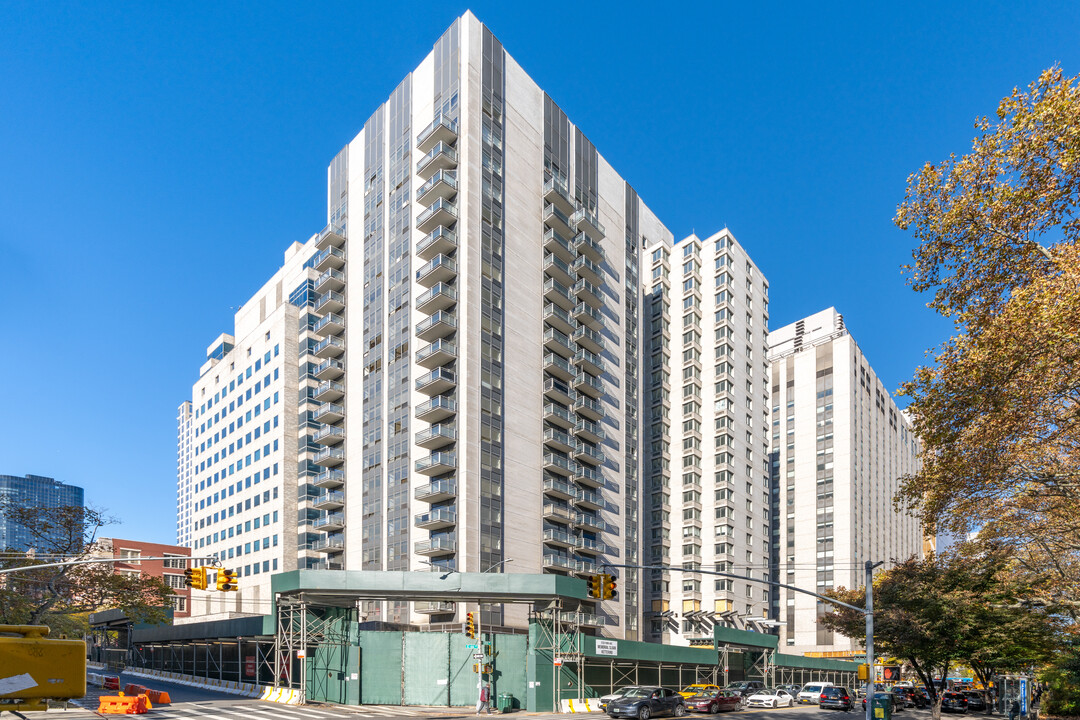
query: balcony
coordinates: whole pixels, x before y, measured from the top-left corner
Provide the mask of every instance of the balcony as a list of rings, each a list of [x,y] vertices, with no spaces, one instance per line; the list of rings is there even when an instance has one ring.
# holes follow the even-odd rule
[[[595,353],[602,353],[605,347],[602,335],[598,331],[586,326],[582,326],[575,331],[571,337],[573,341],[585,349]]]
[[[570,363],[567,359],[554,353],[547,353],[544,358],[544,362],[543,369],[549,374],[565,381],[571,381],[576,377],[577,371]]]
[[[552,303],[546,303],[544,309],[543,318],[545,322],[554,327],[567,334],[573,333],[577,327],[577,323],[564,308]]]
[[[601,403],[594,399],[580,394],[574,405],[574,411],[583,416],[593,420],[601,420],[604,416],[604,412]]]
[[[336,489],[343,485],[345,480],[344,471],[340,469],[327,469],[320,472],[313,478],[312,483],[317,487],[324,489]]]
[[[572,429],[575,424],[575,420],[571,413],[565,408],[555,403],[547,403],[544,407],[544,420],[551,423],[558,425],[566,429]]]
[[[544,272],[549,276],[555,278],[565,285],[570,286],[575,282],[576,276],[572,275],[568,264],[554,254],[546,254],[544,258],[543,267]]]
[[[415,358],[415,362],[422,367],[429,369],[444,365],[457,358],[457,348],[454,342],[440,339],[426,345],[416,352]]]
[[[439,254],[449,254],[457,249],[457,238],[455,232],[444,227],[437,227],[418,242],[415,251],[416,256],[426,261]]]
[[[327,446],[331,446],[341,444],[345,439],[345,431],[342,427],[326,425],[316,432],[313,438],[314,442]]]
[[[596,308],[586,302],[580,302],[574,309],[574,317],[580,323],[598,331],[603,330],[603,321],[601,312]]]
[[[602,465],[605,461],[605,457],[601,450],[595,446],[584,442],[579,442],[574,451],[574,456],[576,460],[590,464],[594,466]]]
[[[556,206],[565,214],[569,214],[574,212],[575,206],[569,195],[569,191],[567,183],[562,179],[554,176],[546,180],[543,187],[544,199],[549,203]]]
[[[329,291],[339,291],[345,288],[346,282],[346,278],[345,273],[339,270],[331,269],[322,273],[316,280],[314,286],[315,291],[321,293]]]
[[[414,516],[414,525],[419,528],[428,529],[438,529],[456,526],[456,510],[446,507],[439,508],[434,508],[429,512],[418,514]]]
[[[416,174],[426,181],[439,171],[457,168],[458,156],[456,149],[444,142],[438,142],[429,150],[425,156],[418,161],[417,165]]]
[[[560,498],[566,500],[574,500],[578,494],[578,489],[573,485],[567,481],[552,477],[544,478],[543,485],[543,491],[545,495]]]
[[[544,333],[544,344],[547,349],[568,358],[574,357],[575,351],[572,342],[566,334],[555,328],[548,328]]]
[[[544,529],[543,536],[543,542],[556,546],[570,548],[577,548],[580,542],[579,538],[568,532],[552,528]]]
[[[317,357],[322,358],[340,357],[345,352],[345,345],[344,340],[336,336],[331,336],[324,339],[317,343],[312,353]]]
[[[597,284],[603,284],[603,273],[599,265],[598,265],[585,255],[580,255],[571,263],[571,269],[576,272],[579,278]]]
[[[439,226],[450,227],[457,221],[458,214],[452,200],[446,199],[438,199],[426,210],[417,217],[417,228],[420,232],[429,233]]]
[[[344,548],[344,537],[334,537],[315,541],[312,543],[310,549],[317,552],[334,553],[339,552],[343,552]]]
[[[603,308],[603,301],[602,294],[599,289],[586,279],[580,279],[575,283],[571,289],[579,301],[583,301],[596,308]]]
[[[415,488],[414,493],[414,498],[419,501],[430,503],[437,503],[446,501],[455,498],[457,494],[456,479],[452,478],[439,478],[425,485]]]
[[[602,532],[606,530],[606,525],[603,520],[596,516],[582,512],[577,512],[573,521],[573,524],[579,527],[586,528],[593,531]]]
[[[576,306],[577,302],[572,296],[568,288],[553,278],[548,278],[544,284],[544,295],[545,299],[560,306],[565,310],[570,311]]]
[[[610,554],[614,552],[614,548],[598,540],[586,538],[582,538],[582,542],[579,546],[579,551],[597,554]]]
[[[567,453],[572,452],[576,447],[576,440],[566,432],[557,428],[547,427],[544,432],[544,444],[556,450]]]
[[[451,614],[455,613],[455,603],[451,601],[414,601],[414,611],[419,614],[435,615],[444,614]]]
[[[566,611],[560,613],[560,619],[562,623],[572,624],[596,627],[602,627],[606,626],[606,618],[594,613]]]
[[[414,435],[414,441],[417,446],[430,450],[444,447],[456,442],[456,429],[453,425],[437,424],[418,432]]]
[[[584,393],[592,397],[597,398],[602,397],[604,393],[603,384],[600,379],[585,372],[581,372],[575,378],[573,384],[574,389],[580,393]]]
[[[438,113],[434,119],[417,137],[417,149],[421,152],[428,153],[437,143],[452,144],[458,139],[458,126],[457,121]]]
[[[560,403],[567,404],[572,403],[576,397],[576,393],[563,381],[556,378],[548,378],[544,383],[544,395],[549,399]]]
[[[584,465],[578,464],[578,471],[574,476],[575,482],[584,485],[595,488],[602,488],[604,485],[604,479],[599,469]]]
[[[458,189],[456,172],[447,170],[435,173],[432,177],[417,190],[416,195],[417,202],[426,207],[438,200],[447,200],[453,198],[457,193]]]
[[[449,336],[457,330],[456,316],[449,312],[440,310],[428,318],[418,323],[415,329],[415,333],[418,338],[428,342]]]
[[[568,556],[553,554],[544,554],[543,559],[543,567],[546,569],[572,571],[576,568],[576,562],[572,557]]]
[[[593,560],[589,559],[577,558],[576,561],[577,565],[574,571],[576,574],[587,575],[592,575],[598,573],[598,566]]]
[[[589,235],[592,239],[599,241],[606,235],[605,230],[603,225],[599,221],[596,215],[584,207],[579,207],[577,211],[570,217],[570,224],[574,226],[575,230],[584,232]]]
[[[337,532],[343,530],[345,526],[345,515],[341,512],[333,512],[316,519],[312,524],[312,528],[326,532]]]
[[[457,274],[456,262],[452,257],[439,253],[417,271],[416,278],[418,283],[429,288],[438,283],[446,282],[455,278]]]
[[[575,500],[576,506],[583,509],[587,509],[598,510],[603,508],[605,504],[600,494],[596,491],[583,488],[578,488],[578,494]]]
[[[414,544],[414,552],[419,555],[430,556],[441,556],[454,554],[456,551],[456,541],[447,537],[435,537],[427,540],[419,541]]]
[[[415,415],[417,419],[428,422],[434,423],[443,420],[456,414],[456,400],[450,397],[438,396],[416,406]]]
[[[575,428],[575,433],[578,438],[596,443],[603,442],[606,438],[606,433],[598,423],[585,419],[578,419]]]
[[[579,232],[574,236],[573,243],[578,252],[588,257],[598,264],[602,264],[606,257],[602,248],[598,242],[583,232]],[[669,281],[666,275],[661,278],[666,287]]]
[[[336,313],[340,313],[345,307],[345,297],[340,293],[333,291],[329,291],[320,295],[315,307],[315,312],[319,314]]]
[[[318,451],[312,461],[314,464],[326,467],[336,467],[344,464],[345,454],[342,447],[326,447]]]
[[[319,234],[316,242],[316,246],[319,250],[323,250],[329,247],[340,247],[346,242],[345,231],[342,227],[332,224],[328,224]]]
[[[337,381],[323,381],[316,389],[314,393],[315,399],[321,402],[331,402],[341,399],[345,393],[345,384]]]
[[[568,477],[573,475],[578,470],[578,464],[566,456],[550,452],[545,452],[543,458],[543,469],[546,471],[560,474]]]
[[[603,372],[603,361],[600,356],[585,349],[579,349],[575,354],[573,360],[576,365],[581,369],[600,376]]]
[[[345,322],[343,317],[335,313],[331,312],[318,319],[312,329],[315,333],[323,336],[340,334],[345,328]]]
[[[566,506],[555,503],[544,503],[542,510],[542,516],[546,519],[568,523],[573,521],[575,514],[573,510]]]
[[[328,247],[315,255],[312,261],[312,265],[318,272],[322,273],[328,270],[333,269],[339,270],[344,266],[346,256],[344,251],[336,247]]]
[[[567,237],[572,237],[576,231],[572,226],[570,220],[565,213],[554,204],[546,204],[543,213],[543,220],[548,226],[557,230]]]
[[[329,491],[321,494],[316,497],[313,502],[313,507],[322,510],[337,510],[343,508],[345,500],[343,491],[337,490],[335,491]]]
[[[456,287],[445,283],[438,283],[417,297],[416,306],[419,311],[429,315],[437,311],[447,309],[456,304],[458,297]]]
[[[457,458],[455,452],[433,452],[427,457],[416,460],[414,464],[414,468],[415,472],[426,475],[431,476],[443,474],[455,470],[457,466]]]
[[[545,251],[557,256],[572,267],[577,255],[575,250],[567,239],[566,239],[553,228],[548,228],[543,237],[543,246]]]
[[[456,386],[456,374],[451,370],[440,367],[418,378],[415,383],[416,390],[427,395],[440,395]]]
[[[335,359],[329,359],[323,361],[316,369],[314,375],[317,379],[321,381],[338,379],[344,375],[345,370],[345,366],[342,361]]]
[[[340,421],[344,418],[345,410],[342,405],[335,403],[325,403],[316,408],[313,418],[321,422],[332,424]]]
[[[309,565],[310,569],[328,571],[339,571],[344,569],[344,563],[340,561],[333,561],[326,559],[328,560],[323,560],[317,561]]]

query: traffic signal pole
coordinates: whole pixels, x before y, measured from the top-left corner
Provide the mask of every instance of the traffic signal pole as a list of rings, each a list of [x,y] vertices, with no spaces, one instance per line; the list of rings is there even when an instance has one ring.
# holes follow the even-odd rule
[[[182,559],[186,561],[204,561],[217,562],[218,558],[213,556],[205,557],[172,556],[152,557],[140,556],[132,558],[102,558],[84,559],[50,563],[40,563],[9,568],[0,569],[1,574],[55,567],[71,566],[84,564],[107,563],[130,563],[134,561],[153,560],[175,560]]]
[[[865,720],[873,720],[873,702],[875,686],[874,650],[873,587],[873,570],[883,562],[874,563],[868,560],[864,563],[865,571],[865,589],[866,605],[865,612],[866,652],[866,661],[868,668],[865,696],[866,700]]]

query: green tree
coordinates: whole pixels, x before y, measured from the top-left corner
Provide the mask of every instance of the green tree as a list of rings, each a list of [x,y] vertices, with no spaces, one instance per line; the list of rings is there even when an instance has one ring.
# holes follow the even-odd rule
[[[933,718],[940,718],[941,697],[932,680],[947,677],[950,668],[959,663],[997,663],[998,669],[1015,668],[1020,661],[1029,663],[1051,651],[1060,625],[1054,618],[1019,603],[1011,577],[1013,561],[1007,549],[985,547],[906,560],[877,575],[874,582],[874,649],[881,654],[904,659],[931,693]],[[820,620],[823,624],[847,636],[865,641],[864,614],[839,606]],[[827,593],[839,601],[865,608],[865,590],[840,588]],[[1022,636],[1011,637],[1008,630],[1023,631]]]
[[[0,624],[33,625],[49,625],[54,635],[63,634],[77,636],[86,630],[86,617],[90,612],[114,608],[121,609],[136,622],[165,622],[173,591],[160,579],[144,575],[116,574],[110,562],[47,568],[38,566],[52,562],[93,558],[98,531],[109,522],[100,511],[79,506],[48,507],[7,504],[0,505],[0,513],[9,521],[25,529],[31,535],[33,552],[17,552],[10,548],[0,556],[0,569],[16,571],[0,574]]]
[[[1000,102],[995,118],[980,118],[970,153],[928,165],[911,177],[894,221],[919,241],[907,273],[914,290],[931,294],[929,306],[955,322],[957,335],[929,354],[932,361],[902,388],[924,449],[922,470],[904,480],[896,503],[918,515],[927,527],[961,532],[979,529],[982,537],[1018,544],[1022,567],[1035,577],[1046,602],[1057,602],[1076,617],[1076,608],[1061,601],[1080,596],[1080,276],[1080,86],[1053,67],[1023,91],[1018,89]]]

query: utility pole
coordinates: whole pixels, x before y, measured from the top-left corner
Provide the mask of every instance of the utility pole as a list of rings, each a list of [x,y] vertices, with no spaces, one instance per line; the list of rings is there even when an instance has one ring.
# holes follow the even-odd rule
[[[875,684],[875,663],[873,634],[874,630],[873,607],[873,569],[884,563],[880,561],[875,563],[867,559],[865,563],[865,595],[866,599],[865,618],[866,644],[866,661],[868,668],[868,674],[865,693],[866,701],[865,720],[873,720],[873,703]]]

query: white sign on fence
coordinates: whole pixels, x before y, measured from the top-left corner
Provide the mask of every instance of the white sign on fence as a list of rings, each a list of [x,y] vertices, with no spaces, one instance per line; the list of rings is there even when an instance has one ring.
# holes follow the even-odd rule
[[[602,640],[598,639],[595,644],[596,648],[596,655],[615,656],[617,655],[617,649],[618,645],[617,641],[609,640]]]

